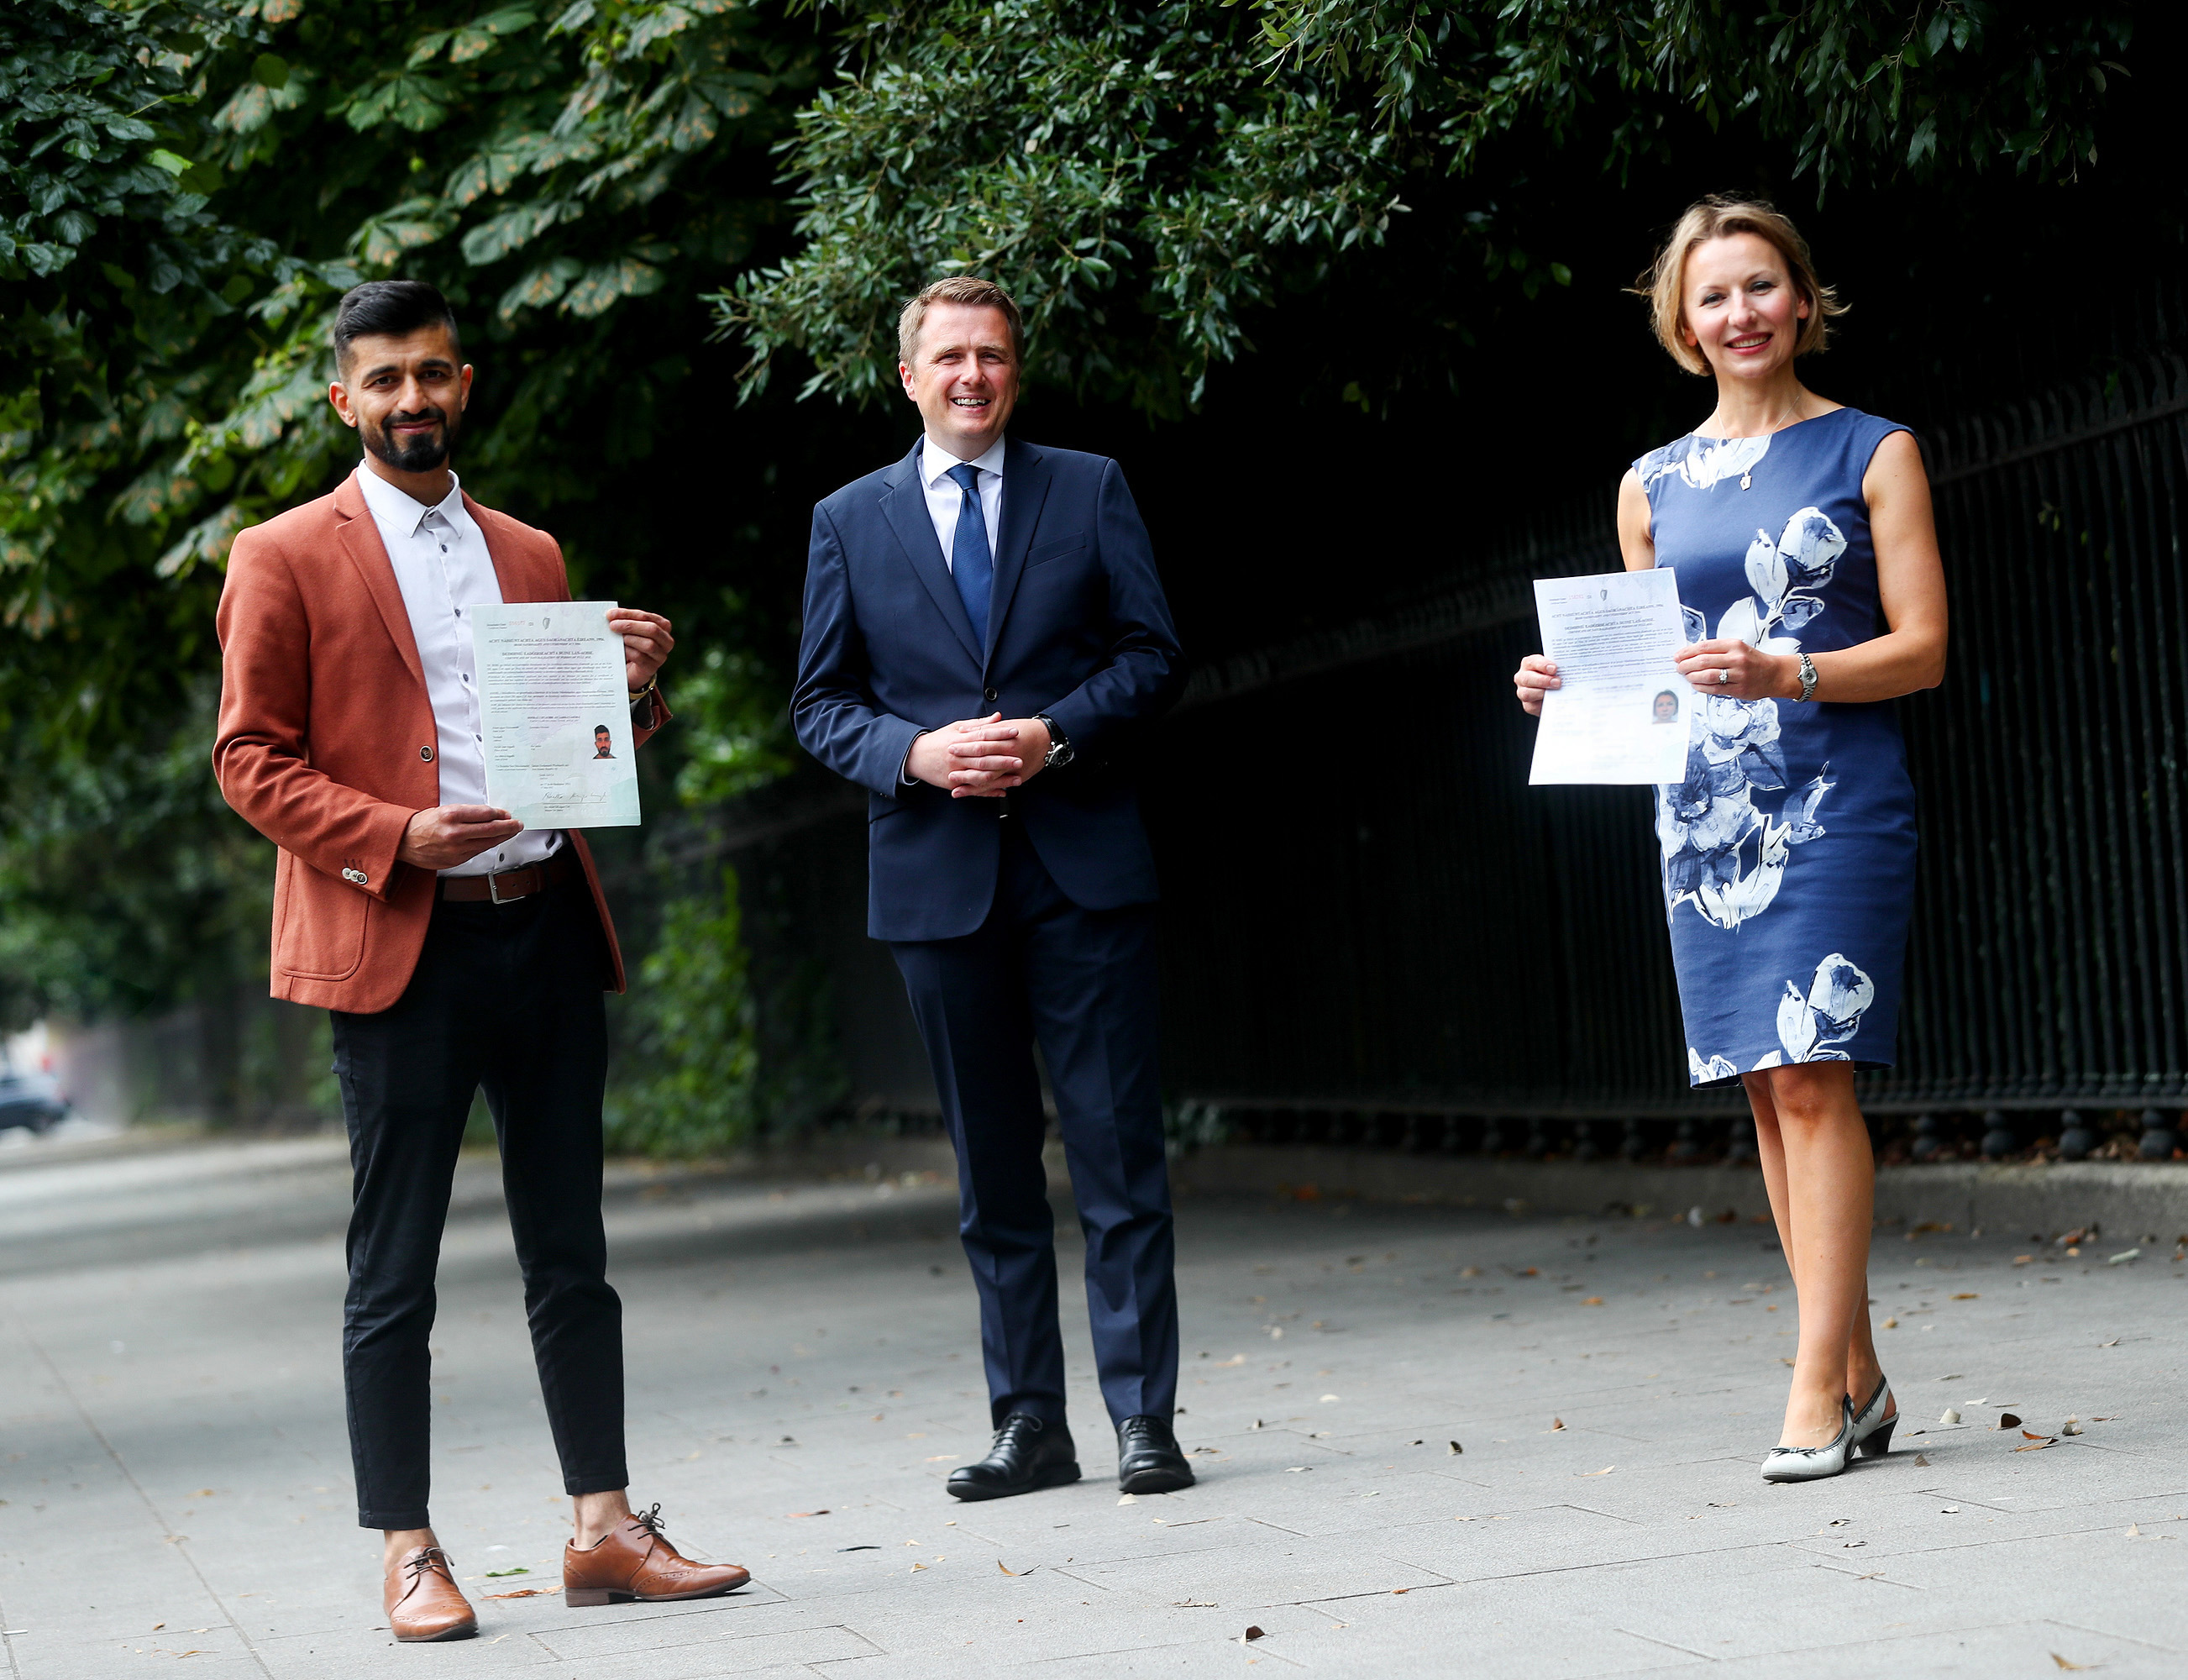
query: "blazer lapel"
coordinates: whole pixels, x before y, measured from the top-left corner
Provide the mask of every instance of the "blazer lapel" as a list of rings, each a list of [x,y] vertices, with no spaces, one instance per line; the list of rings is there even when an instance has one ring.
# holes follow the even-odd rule
[[[910,559],[914,570],[970,657],[984,666],[982,651],[938,541],[919,479],[917,465],[921,446],[917,444],[889,476],[890,490],[881,498],[880,508]]]
[[[989,620],[988,655],[991,656],[1009,609],[1050,484],[1051,474],[1040,449],[1013,440],[1007,444],[1001,501],[1001,517]]]
[[[551,599],[526,577],[526,571],[506,540],[497,540],[496,521],[466,493],[463,493],[463,505],[484,540],[504,605]]]
[[[422,686],[424,683],[421,662],[401,590],[375,524],[352,477],[345,479],[334,493],[334,505],[344,520],[338,531],[341,544],[364,584],[410,674]]]

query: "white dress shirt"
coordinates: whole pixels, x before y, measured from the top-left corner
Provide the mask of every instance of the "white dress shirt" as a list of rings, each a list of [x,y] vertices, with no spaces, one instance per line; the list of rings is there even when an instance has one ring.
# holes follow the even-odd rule
[[[928,506],[946,564],[954,567],[954,544],[963,495],[957,482],[947,476],[960,462],[958,458],[940,448],[929,438],[922,442],[920,471]],[[989,450],[969,464],[976,469],[976,482],[991,559],[997,552],[1006,442],[1001,439]]]
[[[436,725],[439,803],[488,805],[471,608],[480,604],[501,604],[503,598],[482,533],[465,508],[454,473],[446,499],[429,508],[361,464],[354,474],[391,561],[408,612]],[[561,830],[527,831],[462,864],[438,872],[444,876],[478,876],[536,863],[553,854],[563,841]]]
[[[961,462],[958,458],[939,448],[930,437],[922,440],[920,460],[921,478],[927,504],[946,566],[954,572],[954,543],[962,504],[961,487],[947,475]],[[976,482],[991,561],[995,555],[999,533],[1003,464],[1007,441],[1001,439],[986,452],[970,463],[976,470]],[[907,786],[918,785],[908,771],[910,746],[899,772],[899,785]]]

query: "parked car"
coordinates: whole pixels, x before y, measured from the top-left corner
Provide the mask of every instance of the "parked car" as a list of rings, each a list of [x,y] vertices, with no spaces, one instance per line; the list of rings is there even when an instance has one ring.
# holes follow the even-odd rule
[[[0,1066],[0,1130],[24,1126],[34,1134],[43,1134],[68,1115],[70,1106],[54,1079],[42,1073],[20,1071]]]

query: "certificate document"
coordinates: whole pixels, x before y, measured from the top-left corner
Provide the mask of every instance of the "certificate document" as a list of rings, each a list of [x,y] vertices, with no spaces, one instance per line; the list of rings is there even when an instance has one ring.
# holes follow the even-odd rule
[[[637,826],[640,821],[623,640],[606,623],[612,601],[559,601],[475,606],[471,610],[488,800],[535,829]]]
[[[1545,693],[1530,783],[1661,784],[1684,779],[1691,718],[1700,697],[1678,669],[1672,656],[1688,640],[1672,568],[1535,581],[1543,654],[1556,665],[1562,687]]]

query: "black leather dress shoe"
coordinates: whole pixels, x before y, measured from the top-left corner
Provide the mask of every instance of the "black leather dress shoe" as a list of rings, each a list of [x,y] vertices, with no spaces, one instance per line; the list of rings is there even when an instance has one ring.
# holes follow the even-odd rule
[[[976,1501],[1010,1497],[1079,1480],[1080,1473],[1069,1430],[1062,1422],[1046,1423],[1029,1413],[1013,1412],[996,1432],[990,1452],[983,1461],[954,1469],[947,1480],[947,1492],[960,1500]]]
[[[1119,1482],[1122,1491],[1133,1494],[1168,1492],[1192,1486],[1196,1480],[1190,1464],[1178,1446],[1170,1423],[1152,1416],[1136,1416],[1119,1425]]]

